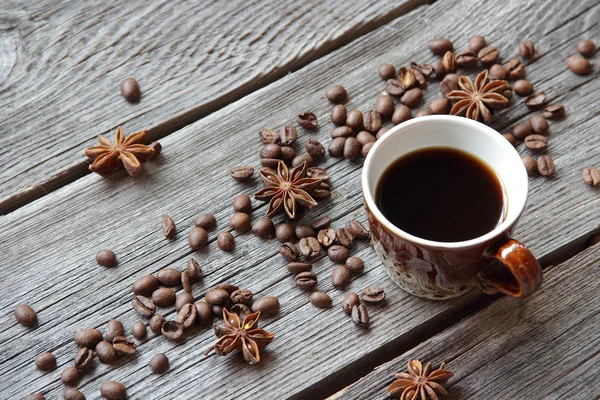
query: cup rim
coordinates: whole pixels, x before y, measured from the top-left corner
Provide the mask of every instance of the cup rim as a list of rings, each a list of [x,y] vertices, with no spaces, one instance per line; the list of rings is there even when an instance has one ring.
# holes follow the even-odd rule
[[[527,194],[522,201],[516,204],[511,203],[510,208],[516,210],[507,217],[504,221],[491,231],[481,236],[469,240],[454,242],[443,242],[426,239],[413,235],[395,226],[384,216],[375,203],[374,196],[369,187],[369,171],[378,150],[392,137],[407,127],[434,122],[449,123],[458,123],[463,125],[467,128],[479,131],[478,134],[486,135],[499,148],[506,152],[518,153],[514,147],[499,133],[492,128],[482,123],[463,117],[444,115],[432,115],[412,119],[401,123],[387,131],[371,148],[364,162],[361,179],[362,192],[367,208],[386,229],[405,240],[418,245],[443,249],[455,249],[476,246],[495,238],[499,236],[515,224],[521,215],[526,204]],[[525,177],[525,193],[528,193],[528,182],[526,169],[521,162],[521,169]]]

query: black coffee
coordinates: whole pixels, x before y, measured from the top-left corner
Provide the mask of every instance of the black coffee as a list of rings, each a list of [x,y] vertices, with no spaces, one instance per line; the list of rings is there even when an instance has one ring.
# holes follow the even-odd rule
[[[443,147],[433,147],[412,152],[398,159],[387,168],[378,182],[375,199],[379,208],[386,218],[399,228],[417,237],[440,242],[454,242],[473,239],[491,231],[503,220],[505,208],[503,190],[500,180],[493,170],[484,162],[475,156],[459,150]]]

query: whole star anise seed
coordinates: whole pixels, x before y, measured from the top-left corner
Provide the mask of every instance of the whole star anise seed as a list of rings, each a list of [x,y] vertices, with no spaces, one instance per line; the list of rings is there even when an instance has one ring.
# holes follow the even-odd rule
[[[424,368],[419,360],[411,360],[408,364],[408,373],[401,372],[395,375],[396,379],[387,389],[389,395],[393,397],[400,396],[400,400],[438,400],[438,394],[445,395],[448,393],[443,386],[448,380],[454,376],[452,372],[443,369],[445,363],[442,363],[438,369],[432,372],[431,364],[427,363]]]

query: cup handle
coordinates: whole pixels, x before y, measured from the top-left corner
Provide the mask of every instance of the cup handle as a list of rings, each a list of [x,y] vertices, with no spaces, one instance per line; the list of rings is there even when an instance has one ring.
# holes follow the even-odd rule
[[[541,286],[543,279],[542,270],[537,260],[528,248],[521,243],[511,238],[506,238],[488,248],[484,257],[489,263],[478,275],[476,283],[485,294],[493,294],[500,292],[516,298],[524,298],[532,295]]]

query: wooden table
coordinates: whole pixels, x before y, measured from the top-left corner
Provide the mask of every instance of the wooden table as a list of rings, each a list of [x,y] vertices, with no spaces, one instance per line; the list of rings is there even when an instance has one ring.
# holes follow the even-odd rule
[[[598,145],[600,70],[595,55],[592,74],[578,77],[566,68],[565,59],[575,53],[575,41],[586,37],[600,43],[600,3],[593,1],[518,1],[450,0],[427,4],[421,0],[387,1],[220,2],[154,1],[45,1],[4,3],[0,12],[0,208],[0,383],[1,399],[18,399],[31,392],[43,392],[47,399],[63,398],[59,372],[74,359],[73,332],[90,327],[104,328],[108,319],[119,318],[128,330],[140,317],[131,309],[133,279],[171,265],[182,269],[190,256],[198,260],[206,276],[192,291],[198,300],[216,283],[229,282],[254,291],[256,298],[271,294],[280,298],[281,311],[261,324],[277,335],[258,365],[247,366],[239,355],[205,357],[202,353],[215,340],[211,329],[197,329],[178,345],[152,333],[138,346],[138,356],[113,366],[100,364],[78,384],[87,399],[99,398],[98,385],[109,379],[123,382],[131,399],[245,398],[264,399],[329,397],[348,399],[386,398],[386,388],[412,358],[446,364],[455,376],[449,383],[449,398],[498,399],[592,399],[600,397],[600,246],[587,247],[589,237],[600,232],[600,192],[582,183],[581,168],[600,164]],[[332,265],[325,256],[315,263],[320,289],[333,296],[333,309],[316,309],[286,271],[275,240],[265,241],[249,233],[236,235],[236,251],[224,254],[215,244],[216,232],[228,229],[232,197],[239,192],[252,194],[261,186],[258,181],[243,185],[228,178],[228,168],[239,163],[258,166],[258,130],[295,123],[295,114],[312,109],[321,125],[315,134],[299,128],[299,147],[313,136],[327,145],[332,126],[324,90],[335,82],[349,89],[348,107],[369,110],[384,85],[376,72],[382,63],[432,62],[438,58],[426,49],[430,38],[448,36],[461,51],[473,34],[481,34],[501,50],[503,60],[517,56],[518,41],[531,38],[538,50],[538,58],[527,65],[527,76],[537,89],[545,89],[550,103],[566,105],[568,117],[552,122],[549,151],[558,166],[554,178],[530,178],[530,201],[514,236],[529,245],[545,268],[545,287],[530,299],[518,300],[474,292],[447,302],[429,302],[404,293],[388,279],[368,243],[361,243],[351,252],[365,260],[366,270],[343,292],[332,287],[329,278]],[[143,173],[134,180],[121,171],[104,178],[89,173],[82,149],[95,144],[97,134],[111,135],[119,124],[129,133],[148,128],[150,140],[160,139],[165,151],[156,161],[145,164]],[[354,219],[365,221],[359,179],[362,163],[328,157],[322,164],[332,176],[333,196],[305,217],[309,222],[328,214],[337,228]],[[387,304],[370,308],[372,323],[369,330],[356,328],[338,306],[345,294],[370,285],[380,285],[387,291]],[[194,253],[187,245],[187,234],[196,215],[213,212],[219,221],[206,250]],[[532,114],[516,96],[511,107],[496,113],[491,125],[502,133]],[[126,76],[136,76],[144,96],[137,105],[124,102],[117,87]],[[22,302],[38,310],[39,326],[29,330],[17,324],[11,311]],[[58,368],[46,374],[35,369],[33,358],[45,350],[57,356]],[[153,375],[146,364],[159,351],[168,354],[171,370],[165,375]],[[120,264],[109,270],[96,265],[94,255],[102,247],[115,250]],[[171,242],[161,235],[160,220],[165,213],[173,217],[179,230]],[[440,96],[435,82],[425,92],[424,105]],[[267,205],[254,201],[253,219],[263,216]],[[174,310],[162,310],[172,319]]]

